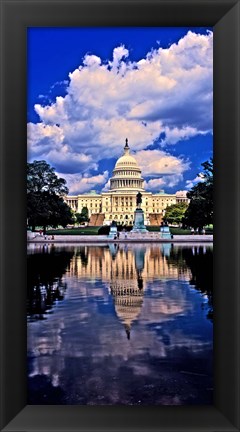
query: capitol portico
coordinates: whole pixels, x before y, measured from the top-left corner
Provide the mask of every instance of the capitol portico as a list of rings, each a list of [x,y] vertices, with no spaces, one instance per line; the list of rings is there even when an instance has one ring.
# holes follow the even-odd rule
[[[76,212],[81,213],[83,207],[87,207],[90,219],[90,225],[109,225],[114,220],[120,224],[132,225],[134,220],[134,212],[136,208],[136,196],[139,191],[142,195],[142,209],[145,215],[145,221],[146,225],[160,225],[165,209],[170,205],[180,202],[187,202],[186,194],[178,192],[175,194],[166,194],[162,191],[154,194],[151,192],[145,191],[143,186],[144,180],[141,174],[141,170],[135,158],[130,153],[130,149],[126,138],[123,155],[117,160],[110,182],[110,190],[106,192],[97,193],[93,191],[75,196],[68,196],[64,199],[70,207]]]

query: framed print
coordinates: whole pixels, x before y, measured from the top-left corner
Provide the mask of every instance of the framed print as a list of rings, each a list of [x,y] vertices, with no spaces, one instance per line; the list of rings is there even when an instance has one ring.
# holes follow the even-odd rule
[[[1,431],[30,431],[37,430],[84,431],[185,430],[230,432],[240,430],[239,419],[239,236],[239,94],[240,8],[239,1],[201,0],[183,1],[83,1],[16,1],[2,0],[1,56],[2,60],[1,115],[2,134],[1,157],[1,279]],[[59,41],[52,45],[55,33],[60,31],[65,54],[64,65],[79,31],[85,32],[85,41],[92,37],[99,38],[99,53],[88,53],[87,43],[82,58],[82,67],[76,64],[70,75],[71,85],[78,91],[77,75],[87,69],[95,78],[104,80],[95,73],[103,63],[108,73],[115,68],[123,77],[128,65],[122,60],[129,55],[129,50],[120,43],[111,61],[104,54],[107,39],[113,39],[114,32],[132,31],[139,50],[146,44],[148,29],[165,28],[170,36],[168,48],[176,42],[170,29],[197,28],[204,40],[207,60],[208,28],[213,30],[213,109],[214,185],[213,324],[213,385],[206,379],[207,361],[194,340],[195,365],[201,360],[205,367],[189,371],[179,363],[182,388],[172,392],[172,398],[160,399],[159,391],[154,394],[146,370],[143,371],[141,361],[145,346],[138,345],[138,363],[133,365],[134,379],[130,378],[126,366],[115,363],[123,375],[115,377],[106,363],[105,383],[109,380],[107,393],[116,390],[116,382],[124,381],[128,375],[132,387],[130,399],[115,400],[104,393],[104,401],[93,394],[89,395],[85,382],[90,371],[88,362],[82,370],[73,360],[67,367],[76,373],[67,375],[64,391],[69,391],[68,399],[59,392],[57,356],[50,360],[56,370],[54,383],[38,381],[40,373],[49,366],[45,351],[46,334],[51,333],[55,339],[54,352],[58,339],[58,333],[54,333],[54,320],[35,321],[30,336],[41,341],[42,365],[32,356],[32,375],[27,371],[26,286],[27,273],[26,258],[26,231],[29,224],[26,201],[26,174],[28,167],[27,140],[26,124],[34,115],[28,104],[26,117],[26,102],[30,84],[34,78],[30,56],[42,56],[50,73],[51,56],[47,55],[47,39],[54,59]],[[175,195],[169,190],[166,196],[145,195],[141,173],[136,161],[131,154],[131,139],[124,141],[124,155],[114,161],[112,178],[105,173],[110,169],[94,152],[91,175],[100,182],[110,183],[110,190],[133,187],[136,194],[136,209],[129,219],[136,232],[145,235],[144,217],[156,216],[164,200],[176,200]],[[137,271],[137,303],[131,298],[131,316],[123,303],[115,297],[121,288],[110,278],[109,287],[116,313],[125,329],[123,346],[132,346],[131,324],[142,308],[142,298],[139,293],[144,289],[143,262],[150,266],[153,252],[140,246],[133,252],[120,247],[121,260],[126,256],[130,268],[131,256]],[[97,207],[96,214],[104,213],[111,227],[109,235],[117,230],[114,221],[126,216],[126,206],[133,207],[130,198],[124,201],[125,208],[118,212],[117,205],[123,207],[122,196],[115,200],[115,213],[108,212],[108,193],[107,184],[102,196],[92,193],[88,200],[81,194],[90,175],[90,171],[82,178],[81,189],[77,189],[73,169],[77,155],[72,153],[66,177],[72,185],[71,194],[65,199],[70,206],[88,206],[95,218],[92,206]],[[39,123],[32,121],[31,138],[35,154],[42,156],[40,145],[36,138],[43,129],[49,131],[54,114],[48,110],[51,104],[41,92],[36,110],[40,119]],[[165,172],[170,182],[169,163],[180,163],[179,182],[188,164],[183,155],[166,153],[163,143],[171,127],[166,127],[157,146],[152,149],[166,159]],[[116,329],[104,301],[97,304],[105,318],[97,322],[103,326],[101,336],[104,345]],[[168,305],[161,303],[162,313],[170,308],[182,320],[181,300],[187,302],[190,298],[182,298],[179,287],[177,297],[165,283],[164,290],[169,289]],[[181,105],[181,113],[187,112],[190,118],[195,108],[201,119],[201,126],[209,124],[209,111],[199,106],[198,92],[191,92],[191,111]],[[149,93],[144,102],[140,97],[137,105],[131,107],[127,113],[134,118],[149,110],[149,117],[157,113],[149,108],[157,104]],[[92,299],[78,317],[85,331],[84,340],[78,332],[79,343],[93,341],[96,330],[85,325],[85,318],[91,314]],[[194,328],[196,340],[211,344],[211,331],[199,312],[201,334]],[[78,399],[69,397],[79,370],[85,394]],[[37,267],[54,269],[55,262],[29,260],[28,275]],[[100,99],[106,112],[116,99],[114,82],[108,99]],[[81,105],[81,113],[72,110],[68,99],[68,114],[74,118],[75,126],[88,107]],[[194,388],[188,385],[190,381],[199,386],[201,380],[208,391],[194,399]],[[115,108],[123,113],[131,105],[129,85],[127,98]],[[148,176],[145,180],[152,188],[164,184],[164,179]],[[159,380],[159,374],[167,371],[162,360],[154,371],[153,381]],[[143,385],[152,398],[143,404],[138,396]],[[90,252],[81,257],[84,272],[88,267],[88,260],[96,264]],[[102,385],[97,375],[102,376],[103,362],[89,386]],[[61,126],[56,116],[53,127],[56,140],[60,139]],[[203,279],[207,271],[207,262],[202,260],[197,270]],[[165,80],[160,90],[176,85],[174,73],[169,80]],[[117,262],[114,240],[109,246],[111,258]],[[180,87],[166,113],[171,117]],[[56,236],[52,233],[43,238],[47,248]],[[143,136],[147,127],[144,116],[138,137]],[[169,333],[165,331],[163,345],[158,344],[158,349],[169,344]],[[151,65],[155,60],[153,50],[144,59]],[[65,126],[74,143],[73,129],[70,123]],[[60,173],[62,151],[55,158]],[[58,87],[58,110],[64,97]],[[62,328],[72,350],[71,339],[66,328]],[[29,40],[37,35],[35,44],[29,51]],[[165,221],[161,232],[167,235],[170,231]],[[76,312],[72,303],[68,325]],[[75,33],[72,39],[65,37],[67,29]],[[97,135],[95,123],[93,128],[99,146],[102,136]],[[143,159],[150,157],[151,148],[146,148]],[[57,295],[58,301],[64,293],[64,283]],[[92,123],[100,122],[95,109]],[[174,260],[174,256],[165,252],[166,261]],[[31,354],[39,349],[32,341]],[[88,91],[89,81],[84,81],[84,92]],[[96,285],[96,296],[100,295],[100,285]],[[155,146],[157,136],[150,130]],[[42,72],[39,67],[37,78],[40,82]],[[116,121],[116,132],[120,128],[124,126]],[[152,212],[146,213],[151,199]],[[122,234],[123,245],[129,234]],[[132,76],[137,68],[131,63]],[[56,276],[54,272],[51,281],[53,287]],[[136,32],[142,28],[141,38]],[[30,308],[34,311],[34,297]],[[59,86],[64,84],[54,77]],[[101,173],[97,167],[100,162],[102,169]],[[149,318],[148,327],[154,325]],[[186,334],[190,325],[186,321]],[[49,147],[49,141],[42,144]],[[102,144],[101,153],[106,150]]]

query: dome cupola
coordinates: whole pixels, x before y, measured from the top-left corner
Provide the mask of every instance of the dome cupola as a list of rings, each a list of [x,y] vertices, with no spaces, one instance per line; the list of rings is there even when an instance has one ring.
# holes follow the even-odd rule
[[[113,190],[125,189],[132,190],[143,190],[143,179],[141,176],[141,170],[136,160],[130,153],[130,149],[128,143],[128,139],[126,139],[123,155],[117,160],[115,167],[113,171],[113,176],[110,180],[110,189]]]

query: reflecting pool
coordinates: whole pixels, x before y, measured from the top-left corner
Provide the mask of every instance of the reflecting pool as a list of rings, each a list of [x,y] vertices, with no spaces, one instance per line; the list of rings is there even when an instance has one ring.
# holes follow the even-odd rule
[[[194,244],[189,245],[114,243],[89,245],[28,245],[28,404],[115,405],[176,405],[211,404],[213,396],[213,375],[212,364],[213,342],[212,277],[212,245]]]

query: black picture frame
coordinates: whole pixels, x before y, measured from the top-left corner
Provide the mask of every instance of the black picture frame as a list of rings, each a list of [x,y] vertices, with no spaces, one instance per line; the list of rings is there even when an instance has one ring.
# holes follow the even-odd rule
[[[106,0],[73,1],[69,0],[1,0],[1,142],[1,336],[1,430],[6,431],[139,431],[224,431],[231,432],[240,430],[239,413],[239,359],[239,268],[239,177],[240,168],[239,141],[239,105],[240,7],[239,0]],[[27,159],[26,140],[26,58],[26,28],[36,26],[214,26],[214,185],[214,318],[214,383],[215,393],[213,406],[153,407],[136,407],[30,406],[26,405],[26,217],[26,163]]]

